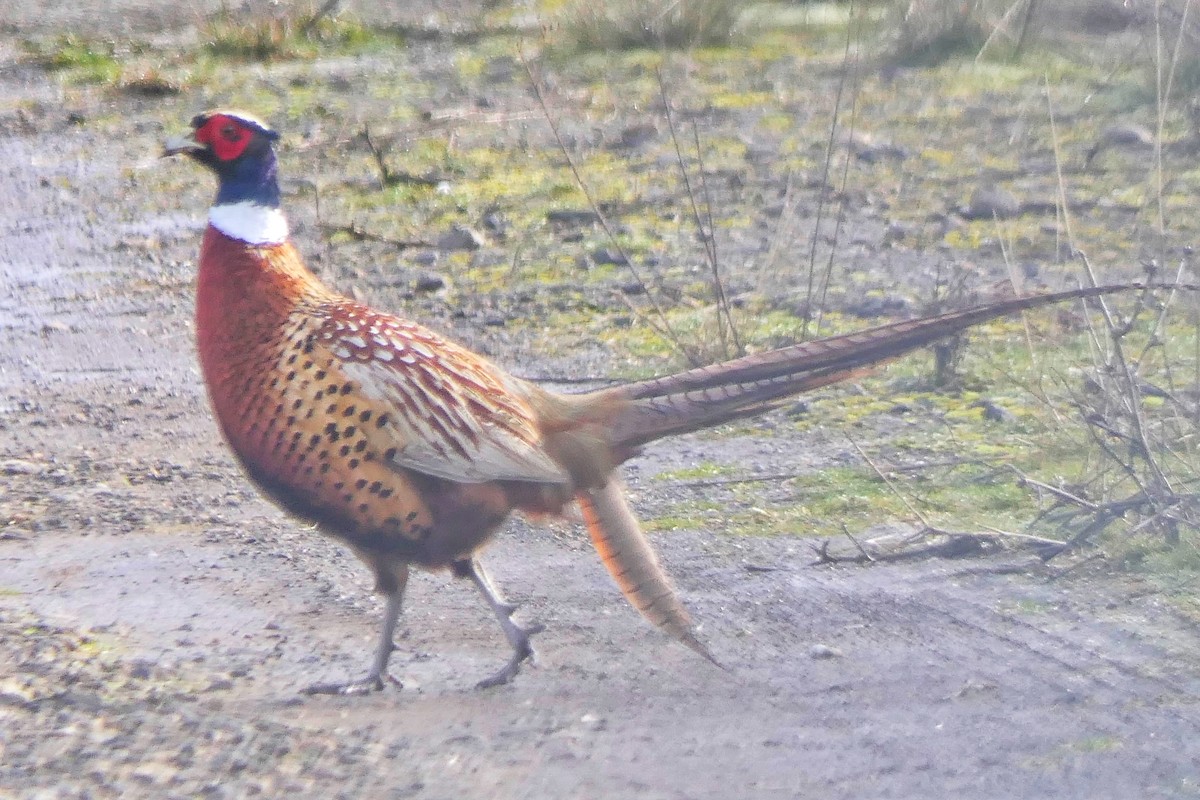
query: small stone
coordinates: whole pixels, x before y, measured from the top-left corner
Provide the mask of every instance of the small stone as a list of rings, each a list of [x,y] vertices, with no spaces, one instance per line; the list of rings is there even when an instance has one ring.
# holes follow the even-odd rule
[[[1017,216],[1021,209],[1021,204],[1014,194],[1006,189],[993,185],[988,184],[977,188],[971,196],[968,206],[961,212],[966,219],[989,219],[996,218],[1005,219]]]
[[[454,225],[450,230],[444,233],[438,238],[437,247],[441,250],[477,250],[484,246],[486,242],[481,234],[467,226],[459,225]]]
[[[652,123],[642,123],[625,128],[620,134],[620,147],[632,149],[637,148],[652,141],[659,133],[657,126]]]
[[[507,220],[500,212],[492,211],[485,214],[482,219],[483,226],[491,233],[495,236],[502,238],[506,235],[508,226]]]
[[[902,295],[889,293],[884,295],[866,295],[848,305],[845,312],[855,316],[866,319],[888,316],[897,316],[905,314],[911,309],[911,303],[908,298]]]
[[[490,59],[485,65],[483,72],[483,80],[490,84],[500,84],[511,83],[517,70],[516,60],[509,56],[501,56]]]
[[[1154,134],[1147,127],[1134,123],[1122,122],[1106,127],[1085,156],[1085,165],[1090,165],[1091,161],[1100,153],[1109,149],[1118,149],[1132,151],[1144,151],[1153,147],[1154,141]]]
[[[588,210],[553,210],[546,213],[546,218],[549,223],[570,226],[579,226],[595,224],[599,222],[599,216],[596,212]]]
[[[913,232],[913,227],[902,222],[893,221],[887,224],[884,234],[882,244],[888,246],[901,241],[910,236]]]
[[[983,418],[988,421],[1002,423],[1012,423],[1016,421],[1015,415],[1011,412],[992,401],[987,399],[981,399],[973,404],[973,406],[982,409]]]
[[[593,262],[597,265],[610,265],[625,266],[629,263],[627,258],[621,251],[614,248],[598,248],[589,254]]]
[[[446,279],[440,274],[430,272],[426,272],[419,275],[414,283],[414,291],[421,293],[426,293],[438,291],[444,289],[447,285]]]
[[[811,412],[811,405],[809,401],[805,400],[799,400],[794,403],[785,411],[785,415],[791,418],[796,418],[805,416]]]
[[[142,680],[148,679],[152,676],[154,667],[152,663],[139,659],[134,662],[130,667],[129,674],[131,678]]]
[[[602,717],[596,714],[588,712],[582,715],[580,721],[584,727],[594,731],[599,731],[604,730],[607,726],[606,720]]]
[[[860,131],[856,131],[848,137],[846,143],[849,150],[854,154],[857,159],[869,164],[873,164],[883,160],[903,160],[909,157],[909,153],[906,148],[887,142],[879,142],[870,134]]]
[[[838,658],[843,656],[842,652],[834,648],[824,644],[813,644],[809,650],[809,656],[816,660],[824,660]]]
[[[31,475],[41,473],[41,468],[37,463],[19,459],[8,459],[0,462],[0,473],[10,476],[21,475]]]

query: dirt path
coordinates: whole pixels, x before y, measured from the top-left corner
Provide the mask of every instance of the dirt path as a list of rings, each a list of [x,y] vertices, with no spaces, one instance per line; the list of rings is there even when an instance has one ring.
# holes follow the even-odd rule
[[[549,797],[726,798],[753,797],[1184,797],[1200,795],[1200,634],[1152,596],[1107,581],[1051,581],[1034,566],[1014,559],[833,569],[812,567],[809,546],[796,538],[736,539],[714,532],[657,536],[656,542],[726,673],[656,635],[625,606],[585,543],[568,530],[514,525],[489,553],[489,564],[529,618],[543,621],[542,665],[503,689],[479,693],[470,686],[505,657],[502,639],[471,592],[438,576],[421,576],[412,586],[394,671],[406,687],[367,698],[300,698],[297,685],[354,674],[365,666],[378,610],[360,565],[330,544],[283,518],[250,491],[215,435],[192,361],[188,263],[200,216],[168,208],[158,220],[106,199],[136,192],[128,167],[142,168],[156,138],[101,147],[84,129],[65,127],[52,134],[0,137],[0,206],[20,211],[0,216],[0,593],[0,796],[31,797]],[[632,489],[652,515],[660,465],[729,455],[730,443],[691,438],[659,446],[632,469]],[[800,438],[738,447],[795,466],[816,446]],[[11,91],[47,91],[32,76]]]

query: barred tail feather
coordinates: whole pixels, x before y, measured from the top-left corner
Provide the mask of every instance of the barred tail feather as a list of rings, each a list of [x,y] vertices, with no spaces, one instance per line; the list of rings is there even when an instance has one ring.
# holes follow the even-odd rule
[[[992,319],[1055,303],[1141,289],[1151,288],[1138,283],[1085,288],[1012,298],[939,315],[886,324],[856,332],[801,343],[659,378],[634,383],[621,387],[621,397],[632,400],[662,396],[724,385],[750,383],[799,372],[836,366],[846,367],[871,363],[879,359],[895,356]],[[1189,284],[1159,288],[1192,288]],[[850,357],[853,363],[844,363]]]
[[[612,439],[625,448],[634,448],[664,436],[685,433],[766,412],[794,395],[858,377],[896,357],[877,361],[869,367],[840,370],[826,370],[767,379],[750,383],[729,385],[640,400],[628,405],[611,425]]]
[[[614,391],[628,403],[612,423],[612,441],[620,445],[635,447],[661,437],[697,429],[767,410],[784,398],[851,378],[891,361],[911,351],[990,320],[1050,304],[1143,288],[1139,283],[1078,289],[1016,298],[934,316],[882,325],[858,332],[806,342],[660,378],[629,384]]]
[[[658,561],[627,501],[619,479],[613,474],[602,487],[578,491],[577,498],[593,543],[606,568],[625,597],[649,622],[709,660],[716,664],[716,660],[695,635],[690,618]]]

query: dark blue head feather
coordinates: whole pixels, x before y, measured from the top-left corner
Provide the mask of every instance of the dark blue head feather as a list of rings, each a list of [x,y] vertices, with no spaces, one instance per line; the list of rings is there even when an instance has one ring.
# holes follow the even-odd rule
[[[191,157],[213,170],[218,175],[219,185],[215,205],[249,202],[271,208],[280,207],[280,192],[277,180],[277,162],[275,147],[280,135],[253,115],[238,111],[219,109],[197,115],[192,121],[198,143],[203,145],[187,152]]]
[[[250,149],[242,156],[231,162],[222,162],[215,167],[220,181],[215,204],[229,204],[248,201],[267,207],[279,208],[281,199],[277,178],[277,161],[273,146],[268,143],[266,147]]]

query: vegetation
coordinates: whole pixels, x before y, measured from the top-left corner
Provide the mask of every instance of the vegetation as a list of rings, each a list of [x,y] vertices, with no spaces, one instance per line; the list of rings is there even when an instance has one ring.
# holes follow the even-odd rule
[[[195,46],[174,51],[138,44],[65,38],[29,44],[31,57],[62,75],[67,91],[163,91],[162,123],[173,126],[211,97],[230,98],[283,123],[317,121],[303,148],[287,133],[288,172],[312,180],[293,200],[333,280],[389,307],[410,304],[448,324],[465,315],[471,334],[579,365],[601,353],[607,371],[633,377],[859,327],[881,318],[967,304],[1005,290],[1146,277],[1168,282],[1191,275],[1189,244],[1197,239],[1194,110],[1182,101],[1199,73],[1191,28],[1130,21],[1159,42],[1152,55],[1119,39],[1077,40],[1075,30],[1037,38],[1021,4],[928,2],[880,5],[629,2],[544,4],[534,26],[493,10],[445,37],[441,84],[413,65],[412,31],[369,26],[338,10],[296,3],[256,17],[228,7],[201,22]],[[730,462],[711,464],[711,474],[665,476],[671,486],[711,480],[722,503],[683,497],[652,523],[662,528],[722,523],[742,532],[804,532],[832,536],[898,518],[920,528],[1018,533],[1079,544],[1105,541],[1129,567],[1195,561],[1200,338],[1195,303],[1185,296],[1112,301],[1110,311],[1067,309],[988,327],[957,351],[906,360],[879,376],[817,396],[801,411],[772,423],[816,441],[843,430],[863,452],[829,470],[775,479],[770,511],[751,501],[762,488]],[[1015,214],[968,213],[974,190],[985,182],[1019,198]],[[1099,147],[1108,126],[1143,119],[1152,145]],[[317,54],[355,56],[346,76],[303,68]],[[478,234],[462,249],[438,248],[438,236],[457,224]],[[411,288],[430,264],[444,277],[436,294]],[[263,70],[222,69],[224,62],[262,63]],[[350,100],[344,87],[351,78],[369,86]],[[727,428],[728,438],[757,427]]]
[[[724,46],[733,43],[744,4],[722,0],[621,0],[607,3],[600,3],[571,0],[557,17],[564,37],[573,50],[589,51],[631,50],[645,48],[678,48]]]

